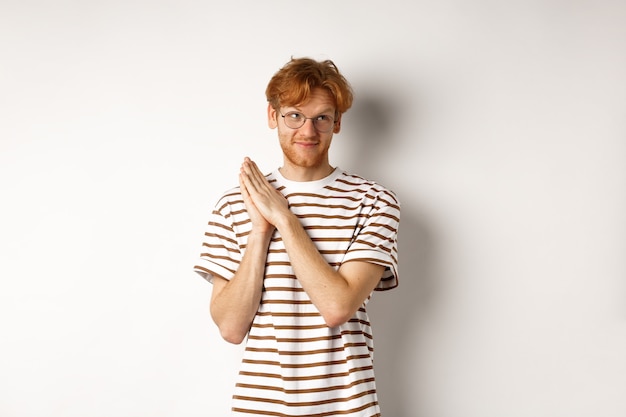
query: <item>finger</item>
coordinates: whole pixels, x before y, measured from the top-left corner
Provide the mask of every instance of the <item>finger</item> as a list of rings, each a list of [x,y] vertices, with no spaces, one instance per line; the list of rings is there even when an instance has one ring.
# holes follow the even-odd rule
[[[246,157],[243,162],[241,166],[241,173],[250,178],[253,174],[253,163],[250,159]]]
[[[252,174],[256,177],[260,176],[264,177],[262,173],[257,164],[248,157],[246,157],[242,166],[244,167],[247,173]]]
[[[244,178],[245,177],[243,173],[240,173],[239,177],[239,181],[240,191],[243,198],[245,204],[249,197],[249,193],[246,186]]]
[[[242,167],[251,185],[255,191],[260,191],[265,188],[266,189],[271,188],[273,189],[254,161],[253,161],[248,158],[246,158],[243,163]]]
[[[259,186],[257,182],[254,178],[252,174],[242,167],[240,175],[240,180],[245,188],[248,195],[251,199],[253,194],[258,194]]]
[[[252,194],[258,194],[256,185],[251,178],[249,174],[248,174],[242,170],[239,176],[239,180],[242,193],[248,200],[252,200]]]

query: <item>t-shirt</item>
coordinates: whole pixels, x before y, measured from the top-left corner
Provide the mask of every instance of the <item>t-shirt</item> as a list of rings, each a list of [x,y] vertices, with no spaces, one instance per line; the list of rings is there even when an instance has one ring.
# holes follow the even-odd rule
[[[233,398],[233,416],[278,416],[282,417],[327,416],[372,417],[380,415],[373,366],[373,336],[366,308],[369,297],[348,322],[336,327],[328,327],[295,276],[280,234],[275,230],[269,246],[261,301],[249,332]],[[331,266],[337,269],[345,262],[359,260],[386,266],[384,273],[375,290],[394,289],[398,284],[397,234],[400,214],[400,205],[393,192],[374,182],[344,172],[337,168],[327,178],[309,182],[289,181],[277,170],[266,176],[270,183],[287,198],[290,209],[299,219],[320,253]],[[200,258],[194,270],[211,282],[213,273],[228,280],[233,277],[243,256],[251,226],[239,188],[233,188],[221,197],[210,217]]]

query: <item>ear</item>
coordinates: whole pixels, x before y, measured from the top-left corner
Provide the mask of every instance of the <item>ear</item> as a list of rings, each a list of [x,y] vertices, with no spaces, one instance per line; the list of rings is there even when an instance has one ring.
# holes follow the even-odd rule
[[[341,128],[341,121],[342,115],[339,115],[337,120],[336,121],[333,129],[333,133],[336,134],[340,132]]]
[[[277,127],[277,111],[273,108],[271,104],[268,104],[267,113],[268,121],[268,125],[270,129],[273,129]]]

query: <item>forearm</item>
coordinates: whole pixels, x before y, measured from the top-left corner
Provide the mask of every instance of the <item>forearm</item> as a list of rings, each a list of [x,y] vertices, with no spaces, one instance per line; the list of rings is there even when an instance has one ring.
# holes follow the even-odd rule
[[[238,344],[244,339],[250,327],[258,308],[261,299],[267,252],[271,236],[271,233],[250,233],[244,255],[236,273],[228,282],[220,286],[219,291],[213,294],[210,309],[212,318],[217,325],[224,339],[232,343]],[[214,291],[219,289],[214,287]]]
[[[252,161],[245,159],[241,175],[242,188],[248,192],[243,194],[258,211],[268,223],[274,226],[280,233],[296,277],[311,300],[323,316],[327,324],[331,327],[341,324],[349,319],[361,305],[374,288],[381,277],[384,267],[366,262],[346,262],[337,270],[330,266],[319,252],[296,216],[290,211],[285,197],[271,186]]]
[[[332,326],[346,321],[361,304],[360,294],[356,294],[350,283],[341,273],[330,266],[320,253],[294,214],[285,217],[277,227],[280,233],[289,256],[292,267],[298,280],[313,303],[324,317],[327,323]]]

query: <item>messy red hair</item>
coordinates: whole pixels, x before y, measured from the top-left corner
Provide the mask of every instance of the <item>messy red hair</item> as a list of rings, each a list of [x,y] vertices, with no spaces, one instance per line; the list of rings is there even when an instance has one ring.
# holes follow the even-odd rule
[[[291,58],[271,79],[266,89],[266,97],[271,106],[277,110],[282,106],[295,106],[305,102],[315,88],[322,88],[329,92],[334,100],[337,113],[341,114],[345,112],[351,107],[353,99],[353,92],[349,83],[339,71],[335,64],[331,60],[319,61],[308,58]]]

